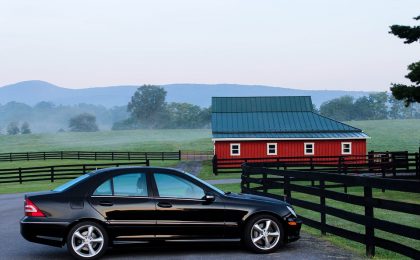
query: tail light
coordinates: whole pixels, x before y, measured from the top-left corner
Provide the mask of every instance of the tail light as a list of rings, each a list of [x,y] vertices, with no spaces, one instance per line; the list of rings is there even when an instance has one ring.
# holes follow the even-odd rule
[[[42,212],[30,199],[26,198],[25,200],[24,207],[25,216],[34,217],[45,217],[44,213],[42,213]]]

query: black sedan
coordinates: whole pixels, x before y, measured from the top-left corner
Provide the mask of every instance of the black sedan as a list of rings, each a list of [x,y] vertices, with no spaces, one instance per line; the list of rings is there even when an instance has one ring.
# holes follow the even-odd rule
[[[95,259],[103,255],[108,247],[120,243],[132,243],[138,241],[165,240],[222,239],[240,238],[246,247],[257,253],[269,253],[278,249],[281,245],[298,239],[301,223],[291,205],[281,201],[259,196],[245,194],[225,193],[190,174],[173,169],[150,167],[129,167],[127,168],[108,168],[83,175],[49,192],[32,193],[25,196],[24,215],[21,221],[21,233],[26,240],[38,243],[61,247],[66,244],[69,252],[78,259]]]

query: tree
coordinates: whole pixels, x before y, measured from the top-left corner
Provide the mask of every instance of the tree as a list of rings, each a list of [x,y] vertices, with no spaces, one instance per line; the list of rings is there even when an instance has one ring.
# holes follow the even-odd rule
[[[341,96],[343,97],[336,98],[325,102],[321,105],[319,110],[321,115],[322,115],[333,118],[337,120],[343,121],[352,120],[354,119],[354,98],[351,96]]]
[[[149,128],[153,128],[158,127],[164,121],[163,117],[165,110],[165,100],[167,92],[163,88],[158,86],[149,85],[145,85],[137,89],[137,90],[132,97],[130,102],[128,103],[127,110],[131,113],[131,117],[136,120],[144,127]]]
[[[28,122],[24,122],[22,125],[20,130],[21,134],[31,134],[31,131],[30,126]]]
[[[408,66],[409,73],[405,77],[409,79],[413,84],[411,85],[399,84],[393,83],[391,89],[393,96],[398,100],[404,100],[407,107],[412,103],[416,102],[420,102],[420,61],[413,63]],[[410,44],[414,42],[420,41],[420,26],[411,26],[397,25],[393,25],[389,27],[391,29],[390,33],[402,39],[405,39],[404,44]],[[420,16],[413,18],[416,20],[420,20]]]
[[[69,124],[70,131],[75,132],[95,132],[99,130],[97,125],[96,122],[96,118],[94,115],[87,113],[83,113],[71,118],[70,117]]]
[[[10,135],[18,135],[20,132],[20,130],[18,126],[17,122],[11,122],[7,127],[7,134]]]
[[[187,103],[171,103],[167,106],[167,110],[169,119],[169,123],[168,128],[198,128],[202,126],[202,123],[200,119],[201,113],[201,107]]]

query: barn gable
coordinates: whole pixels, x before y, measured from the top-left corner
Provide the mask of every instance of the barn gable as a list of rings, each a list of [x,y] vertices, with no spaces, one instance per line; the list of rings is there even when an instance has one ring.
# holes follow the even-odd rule
[[[369,138],[362,130],[326,117],[320,115],[313,112],[313,108],[311,97],[307,96],[280,96],[276,97],[213,97],[212,102],[212,131],[214,140],[221,139],[294,139],[364,139]]]

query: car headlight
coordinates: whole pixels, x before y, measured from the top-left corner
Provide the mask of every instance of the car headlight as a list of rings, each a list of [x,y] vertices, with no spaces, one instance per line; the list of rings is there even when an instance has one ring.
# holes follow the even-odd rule
[[[292,207],[286,206],[287,208],[294,217],[297,217],[297,214],[295,212]]]

